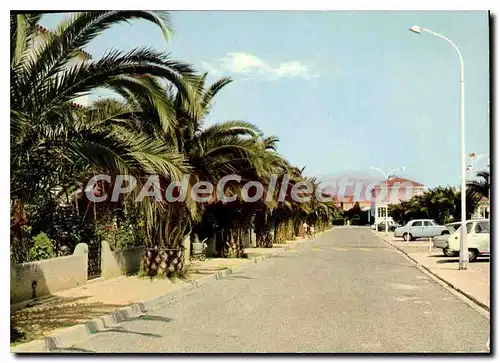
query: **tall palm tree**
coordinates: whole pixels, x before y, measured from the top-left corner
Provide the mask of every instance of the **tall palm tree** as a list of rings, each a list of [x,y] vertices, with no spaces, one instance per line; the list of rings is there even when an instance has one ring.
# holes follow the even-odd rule
[[[131,126],[136,130],[173,147],[185,156],[192,170],[189,179],[189,187],[200,181],[208,182],[215,186],[225,175],[237,174],[242,177],[241,183],[230,183],[225,189],[236,189],[246,181],[255,179],[269,163],[269,156],[262,149],[273,147],[274,138],[260,139],[262,133],[256,126],[244,121],[226,121],[204,128],[204,122],[214,98],[222,88],[232,81],[228,78],[221,79],[205,87],[206,72],[190,83],[185,92],[181,92],[174,87],[164,87],[157,83],[151,85],[157,95],[162,95],[165,107],[164,112],[151,99],[138,92],[132,93],[127,90],[116,90],[129,101],[128,102],[141,110],[140,115]],[[180,218],[175,225],[188,224],[193,228],[204,214],[204,210],[217,201],[215,197],[210,202],[195,203],[187,192],[187,202],[195,204],[196,213],[176,216]],[[222,244],[221,255],[241,254],[241,248],[237,248],[233,234],[235,226],[225,226],[226,233],[222,236],[225,240]],[[248,213],[237,213],[234,218],[219,218],[237,225],[241,218],[248,219]],[[239,209],[233,202],[231,206],[235,212]],[[165,208],[178,208],[166,203]],[[221,208],[216,208],[212,211],[219,211],[218,215],[221,216]],[[189,228],[183,230],[188,233]],[[183,237],[178,235],[176,239]],[[235,253],[229,251],[240,251]]]
[[[100,59],[93,60],[81,50],[97,36],[114,24],[135,19],[144,19],[157,25],[167,38],[170,30],[168,13],[145,11],[96,11],[76,13],[61,23],[55,31],[41,33],[39,24],[42,14],[11,13],[11,187],[12,211],[20,216],[14,220],[24,221],[24,205],[39,203],[47,198],[47,191],[70,181],[74,182],[87,172],[100,172],[115,175],[121,174],[138,176],[147,173],[157,173],[175,178],[188,171],[184,157],[171,147],[123,127],[120,123],[121,118],[132,111],[128,106],[118,110],[75,109],[71,101],[98,88],[135,92],[139,90],[159,105],[164,105],[151,86],[161,78],[173,84],[182,92],[186,91],[186,84],[194,75],[193,68],[183,63],[171,60],[168,55],[145,48],[135,49],[129,52],[110,51]],[[16,229],[20,223],[14,223]]]

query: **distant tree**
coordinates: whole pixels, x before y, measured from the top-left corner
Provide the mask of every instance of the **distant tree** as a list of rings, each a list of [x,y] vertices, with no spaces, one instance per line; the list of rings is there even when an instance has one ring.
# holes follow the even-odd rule
[[[427,218],[435,220],[437,223],[442,224],[448,223],[454,220],[459,220],[461,213],[461,195],[459,191],[452,187],[444,187],[440,186],[433,189],[427,190],[423,194],[412,197],[409,201],[403,201],[399,204],[395,204],[389,205],[389,214],[396,221],[403,224],[414,219]],[[471,218],[479,202],[481,194],[469,187],[466,195],[466,199],[467,218]]]

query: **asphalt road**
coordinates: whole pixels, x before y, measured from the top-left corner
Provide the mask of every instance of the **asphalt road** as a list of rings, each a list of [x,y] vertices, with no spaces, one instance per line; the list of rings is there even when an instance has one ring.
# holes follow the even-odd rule
[[[142,317],[128,321],[108,331],[95,334],[92,338],[64,351],[71,352],[337,352],[485,352],[489,333],[489,320],[425,274],[395,250],[379,240],[366,228],[354,227],[334,230],[286,253],[194,291],[191,295]]]

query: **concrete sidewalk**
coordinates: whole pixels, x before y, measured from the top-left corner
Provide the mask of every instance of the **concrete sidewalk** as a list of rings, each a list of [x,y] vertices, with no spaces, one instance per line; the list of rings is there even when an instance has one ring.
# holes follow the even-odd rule
[[[434,275],[445,282],[456,290],[465,295],[489,311],[490,309],[490,261],[489,257],[479,257],[476,262],[470,263],[467,270],[458,270],[459,257],[445,257],[441,249],[432,248],[431,253],[429,253],[429,241],[424,241],[406,242],[401,239],[394,238],[391,232],[386,237],[385,232],[374,232],[377,236],[400,250],[406,254],[417,263]]]
[[[245,248],[248,258],[238,259],[208,258],[204,261],[191,262],[187,267],[185,279],[141,278],[137,276],[124,276],[107,280],[92,281],[80,287],[55,293],[52,295],[21,306],[15,309],[11,306],[11,316],[16,328],[26,334],[26,339],[15,344],[26,343],[47,336],[57,336],[65,333],[68,328],[117,311],[131,305],[153,300],[165,295],[174,295],[199,284],[203,281],[212,278],[217,279],[246,265],[260,261],[294,248],[300,244],[310,240],[298,238],[285,244],[276,244],[271,248]]]

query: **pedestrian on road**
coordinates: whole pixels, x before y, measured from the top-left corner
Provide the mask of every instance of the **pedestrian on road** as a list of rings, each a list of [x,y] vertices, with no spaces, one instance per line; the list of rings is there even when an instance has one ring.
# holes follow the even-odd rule
[[[314,238],[315,236],[315,230],[314,226],[310,226],[309,231],[310,229],[310,238]]]
[[[302,226],[303,230],[302,238],[303,236],[304,240],[308,232],[308,226],[306,222],[304,222]]]

